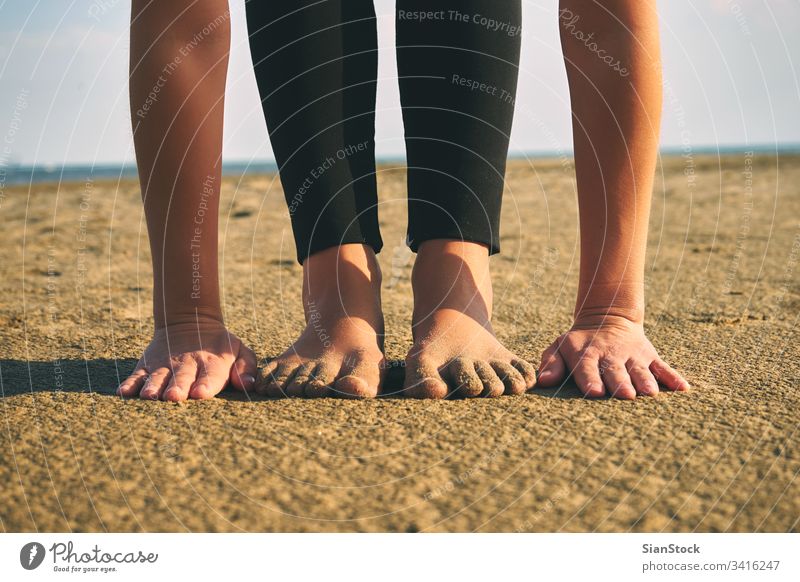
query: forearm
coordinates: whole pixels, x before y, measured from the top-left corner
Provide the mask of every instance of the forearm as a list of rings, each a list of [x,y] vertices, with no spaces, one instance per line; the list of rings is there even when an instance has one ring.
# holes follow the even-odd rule
[[[131,19],[130,100],[135,149],[151,249],[154,273],[153,309],[156,328],[195,320],[199,316],[222,320],[218,283],[218,210],[220,185],[224,96],[230,38],[228,0],[172,0],[165,2],[134,0]]]
[[[620,316],[638,323],[644,318],[644,296],[643,283],[648,221],[658,145],[661,107],[661,72],[655,0],[562,0],[560,16],[561,36],[569,82],[573,117],[573,134],[580,217],[580,279],[575,314],[577,320],[601,319],[607,316]]]

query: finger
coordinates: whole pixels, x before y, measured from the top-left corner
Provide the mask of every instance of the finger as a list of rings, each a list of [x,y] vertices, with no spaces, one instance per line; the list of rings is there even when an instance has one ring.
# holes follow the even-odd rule
[[[483,389],[481,395],[487,397],[497,397],[503,395],[506,389],[504,384],[492,366],[486,361],[477,360],[474,364],[475,371],[483,385]]]
[[[640,364],[628,362],[627,367],[628,373],[635,389],[638,394],[646,396],[655,396],[659,391],[658,384],[653,375],[648,368]]]
[[[240,349],[236,360],[231,370],[230,379],[230,383],[234,388],[244,391],[248,391],[254,388],[257,371],[257,359],[253,351],[240,342]]]
[[[144,384],[140,393],[140,397],[143,399],[158,400],[169,381],[172,373],[170,369],[165,367],[157,369],[150,374]]]
[[[566,365],[563,358],[559,352],[560,340],[557,340],[543,352],[536,383],[538,387],[549,388],[557,386],[565,379],[567,372]]]
[[[188,358],[176,366],[170,380],[161,396],[162,400],[169,401],[178,402],[187,400],[190,388],[197,378],[198,374],[198,364],[193,358]]]
[[[475,364],[473,360],[463,357],[457,357],[447,365],[445,373],[451,387],[458,396],[467,397],[474,397],[479,396],[483,393],[484,387],[482,382],[475,369]]]
[[[137,396],[139,393],[148,376],[148,372],[142,368],[138,368],[120,384],[117,390],[118,395],[124,398],[129,398]]]
[[[196,379],[190,389],[189,394],[190,398],[199,400],[213,398],[223,390],[228,384],[230,377],[230,368],[224,361],[217,359],[208,359],[201,361]]]
[[[534,366],[528,362],[522,359],[516,358],[511,361],[512,366],[519,371],[525,380],[526,384],[526,389],[532,389],[536,383],[536,370]]]
[[[489,363],[504,386],[504,392],[507,394],[520,394],[526,391],[526,381],[520,372],[509,363],[495,360]]]
[[[636,399],[636,393],[627,370],[623,364],[616,360],[602,360],[600,363],[600,373],[604,384],[609,394],[613,397],[621,399]]]
[[[598,360],[593,358],[586,358],[584,357],[573,367],[572,376],[580,391],[588,398],[598,398],[605,395],[605,390],[603,382],[599,372]]]
[[[313,361],[309,361],[302,364],[298,367],[296,373],[292,376],[290,381],[285,385],[285,394],[290,397],[303,397],[305,385],[311,378],[313,372],[317,365],[317,362]]]
[[[686,391],[690,389],[689,383],[675,370],[665,362],[658,358],[650,364],[650,369],[658,383],[670,390],[677,391]]]

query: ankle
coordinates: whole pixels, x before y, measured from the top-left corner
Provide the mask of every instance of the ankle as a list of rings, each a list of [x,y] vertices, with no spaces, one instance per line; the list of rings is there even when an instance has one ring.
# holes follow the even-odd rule
[[[367,245],[357,244],[347,244],[339,246],[327,248],[308,257],[303,264],[303,271],[304,287],[315,287],[325,290],[327,285],[335,288],[343,282],[350,283],[354,279],[358,279],[363,282],[379,286],[381,282],[381,274],[380,267],[373,249]]]
[[[365,313],[380,309],[380,296],[381,274],[379,264],[372,248],[362,244],[349,244],[325,249],[312,255],[305,260],[303,266],[303,284],[302,299],[307,318],[311,309],[325,313],[351,312],[355,306],[359,306],[358,311],[365,309]]]
[[[414,312],[413,321],[418,322],[425,320],[434,312],[444,310],[452,310],[468,316],[485,327],[490,327],[493,295],[489,269],[489,257],[487,247],[479,244],[452,240],[432,240],[421,244],[412,274],[412,285],[414,292]]]
[[[417,297],[426,294],[433,294],[434,298],[442,293],[474,295],[476,291],[491,302],[492,290],[489,268],[489,257],[488,248],[483,244],[446,239],[437,239],[424,242],[420,245],[412,272],[412,286]]]
[[[485,244],[478,243],[453,239],[431,239],[420,244],[417,254],[417,261],[426,260],[430,258],[440,258],[444,255],[450,255],[458,257],[465,261],[477,263],[485,261],[488,265],[489,250]]]

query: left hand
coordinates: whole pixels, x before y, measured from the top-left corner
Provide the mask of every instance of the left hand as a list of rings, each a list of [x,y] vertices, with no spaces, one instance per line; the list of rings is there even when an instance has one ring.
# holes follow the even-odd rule
[[[622,399],[634,399],[637,395],[655,396],[659,391],[659,386],[672,391],[687,391],[690,384],[676,371],[661,359],[653,346],[645,335],[642,325],[619,316],[606,316],[602,318],[593,317],[586,320],[576,320],[571,329],[562,335],[543,352],[536,386],[546,388],[558,386],[571,374],[581,392],[587,397],[601,397],[607,394]]]

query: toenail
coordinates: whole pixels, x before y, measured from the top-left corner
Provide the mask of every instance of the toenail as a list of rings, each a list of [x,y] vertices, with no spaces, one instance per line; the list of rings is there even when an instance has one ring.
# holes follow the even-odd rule
[[[252,387],[255,382],[255,378],[253,376],[248,374],[240,375],[240,379],[244,388],[248,389]]]

